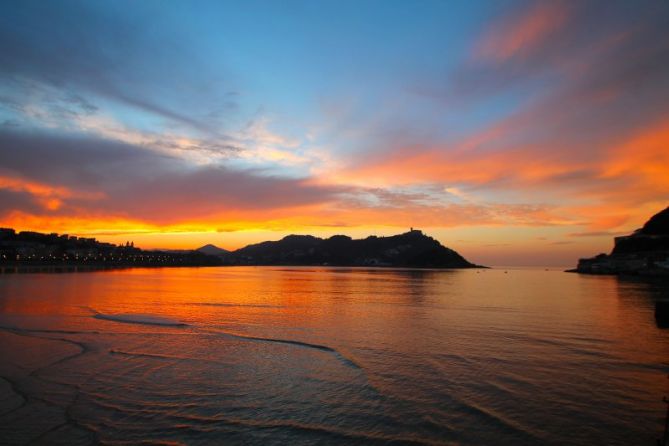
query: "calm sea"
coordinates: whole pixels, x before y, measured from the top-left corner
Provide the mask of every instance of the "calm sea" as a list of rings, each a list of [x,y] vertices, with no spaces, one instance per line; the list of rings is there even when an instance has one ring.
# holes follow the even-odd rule
[[[234,444],[302,444],[621,445],[652,445],[661,434],[666,407],[661,398],[669,393],[669,330],[657,328],[653,315],[655,299],[664,298],[661,285],[535,269],[439,271],[374,269],[237,267],[223,268],[140,269],[84,273],[0,275],[0,444],[15,444]]]

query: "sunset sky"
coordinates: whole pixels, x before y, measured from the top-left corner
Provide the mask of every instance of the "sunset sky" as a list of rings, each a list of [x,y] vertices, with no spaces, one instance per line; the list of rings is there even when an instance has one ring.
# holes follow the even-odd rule
[[[0,2],[0,227],[91,236],[113,242],[133,241],[142,248],[194,248],[209,242],[230,249],[292,233],[363,236],[393,234],[417,227],[477,263],[496,265],[565,265],[612,248],[612,237],[629,232],[669,204],[669,1],[652,1],[261,1],[9,1]]]

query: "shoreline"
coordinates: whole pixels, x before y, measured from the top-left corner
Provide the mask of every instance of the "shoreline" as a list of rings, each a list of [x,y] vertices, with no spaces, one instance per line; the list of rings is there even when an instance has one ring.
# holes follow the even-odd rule
[[[477,265],[468,267],[417,267],[397,265],[319,265],[315,264],[311,265],[303,264],[223,264],[217,265],[213,264],[193,265],[158,265],[154,264],[132,265],[86,264],[18,264],[4,265],[0,264],[0,275],[9,274],[19,274],[42,273],[52,274],[73,273],[79,273],[133,269],[184,268],[210,268],[221,267],[225,268],[236,267],[293,267],[316,268],[345,268],[368,269],[398,269],[432,271],[465,270],[478,269],[500,269],[498,268]]]

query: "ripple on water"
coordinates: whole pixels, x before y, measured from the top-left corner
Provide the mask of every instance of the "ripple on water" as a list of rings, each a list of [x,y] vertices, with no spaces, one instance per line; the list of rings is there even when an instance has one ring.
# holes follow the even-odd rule
[[[181,327],[189,325],[178,320],[161,316],[146,314],[123,313],[115,314],[110,314],[96,313],[93,317],[97,319],[106,320],[115,322],[136,324],[145,325],[153,325],[162,326]]]

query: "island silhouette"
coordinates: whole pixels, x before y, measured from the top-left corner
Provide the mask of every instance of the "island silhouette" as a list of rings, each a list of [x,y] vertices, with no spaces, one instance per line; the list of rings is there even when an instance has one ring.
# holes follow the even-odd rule
[[[25,231],[18,232],[10,228],[0,228],[0,263],[3,267],[44,266],[128,267],[137,266],[233,266],[238,265],[259,266],[263,265],[397,267],[424,268],[485,268],[468,261],[461,255],[420,231],[412,229],[406,233],[384,237],[370,236],[363,239],[356,239],[343,235],[336,235],[326,239],[305,235],[289,235],[280,240],[252,244],[234,251],[229,251],[209,244],[194,250],[179,251],[159,250],[142,250],[130,242],[119,245],[101,242],[95,239],[53,233],[49,234]]]

